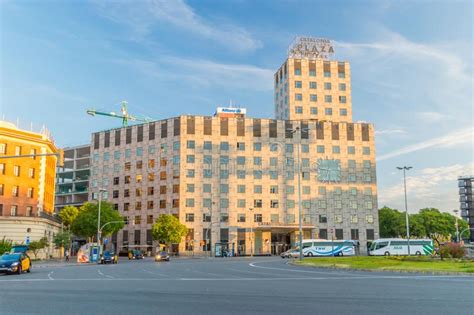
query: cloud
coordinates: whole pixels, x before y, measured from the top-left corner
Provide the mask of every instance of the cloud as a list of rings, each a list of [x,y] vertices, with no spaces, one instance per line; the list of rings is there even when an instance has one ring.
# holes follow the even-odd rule
[[[407,146],[401,148],[386,154],[381,155],[377,159],[377,161],[382,161],[413,152],[435,147],[440,148],[444,148],[464,144],[469,144],[472,146],[474,138],[474,127],[471,126],[467,128],[461,129],[445,135],[423,141]]]
[[[448,120],[453,119],[453,116],[436,112],[430,111],[427,111],[423,112],[419,112],[417,113],[417,117],[425,122],[432,123],[440,122],[440,121],[444,120]]]
[[[378,135],[391,135],[402,134],[406,134],[406,131],[402,129],[383,129],[381,130],[375,130],[375,134]]]
[[[450,210],[459,208],[459,200],[457,189],[457,178],[462,175],[474,173],[474,161],[464,165],[458,164],[432,168],[425,168],[418,171],[414,170],[410,171],[407,175],[407,192],[409,203],[409,209],[417,210],[424,207],[435,207],[444,210]],[[397,208],[403,209],[404,191],[403,180],[401,176],[398,184],[385,188],[379,190],[379,200],[381,205],[386,205]]]
[[[222,45],[237,51],[252,51],[262,47],[261,41],[254,39],[248,31],[241,27],[225,22],[214,23],[197,14],[192,7],[187,4],[182,0],[145,0],[136,2],[118,1],[108,1],[96,3],[101,15],[117,23],[124,24],[130,27],[140,36],[145,36],[151,33],[158,24],[164,23],[185,31],[216,42]]]
[[[272,70],[244,64],[229,64],[200,59],[191,59],[168,56],[161,56],[155,61],[139,59],[125,60],[116,60],[115,62],[127,65],[155,78],[168,81],[172,78],[178,82],[185,81],[199,87],[214,86],[221,86],[247,89],[257,91],[267,91],[272,90],[273,74]]]

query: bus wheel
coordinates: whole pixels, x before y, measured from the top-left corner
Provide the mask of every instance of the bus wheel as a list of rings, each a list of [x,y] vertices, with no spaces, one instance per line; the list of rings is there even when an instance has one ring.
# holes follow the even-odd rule
[[[388,251],[383,254],[386,256],[390,256],[390,253]]]
[[[306,255],[309,257],[313,257],[313,253],[311,252],[310,252]]]
[[[414,254],[417,256],[421,256],[421,252],[419,251],[418,251]]]

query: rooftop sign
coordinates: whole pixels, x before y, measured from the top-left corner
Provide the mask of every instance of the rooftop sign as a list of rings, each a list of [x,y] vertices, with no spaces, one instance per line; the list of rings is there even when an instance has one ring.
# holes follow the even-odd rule
[[[302,37],[296,37],[292,44],[288,47],[288,58],[303,58],[316,59],[318,58],[327,59],[334,54],[334,48],[331,41],[327,39],[322,38]]]
[[[216,111],[216,114],[236,114],[245,115],[246,113],[246,109],[244,108],[225,107],[224,107],[218,107]]]

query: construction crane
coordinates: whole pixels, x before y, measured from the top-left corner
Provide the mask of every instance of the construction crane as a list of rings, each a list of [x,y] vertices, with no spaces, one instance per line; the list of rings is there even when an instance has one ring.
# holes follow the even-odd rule
[[[128,125],[128,121],[129,121],[149,122],[153,120],[147,117],[140,117],[128,114],[127,105],[128,104],[126,101],[122,101],[121,104],[121,114],[118,114],[114,112],[104,112],[98,111],[94,109],[89,109],[87,110],[87,114],[92,115],[90,116],[100,115],[112,117],[122,119],[122,123],[123,127],[127,127]]]

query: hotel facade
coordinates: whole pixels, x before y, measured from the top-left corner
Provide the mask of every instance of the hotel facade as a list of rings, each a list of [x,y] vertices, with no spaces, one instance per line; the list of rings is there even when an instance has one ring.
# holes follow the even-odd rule
[[[230,108],[219,108],[214,116],[197,116],[185,115],[144,124],[98,132],[91,136],[91,186],[88,199],[94,199],[100,188],[106,189],[103,198],[113,203],[128,222],[124,229],[112,237],[111,241],[121,249],[136,246],[152,251],[156,244],[151,239],[151,226],[160,214],[174,214],[188,227],[188,235],[171,249],[182,254],[201,254],[215,249],[216,244],[226,247],[240,255],[259,254],[277,254],[293,245],[298,238],[299,220],[298,175],[300,179],[301,202],[304,238],[360,240],[361,250],[365,250],[367,241],[378,237],[377,193],[374,138],[373,124],[352,122],[350,71],[348,63],[326,60],[332,52],[330,41],[299,37],[290,48],[288,58],[275,74],[275,119],[248,118],[244,109]]]

